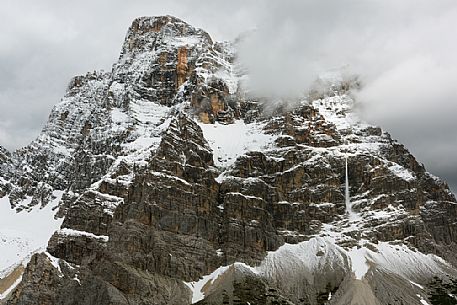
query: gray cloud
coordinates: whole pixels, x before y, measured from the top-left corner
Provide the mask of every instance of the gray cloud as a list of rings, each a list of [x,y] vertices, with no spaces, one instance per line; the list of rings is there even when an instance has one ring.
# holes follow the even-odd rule
[[[457,43],[455,39],[457,32],[457,4],[453,1],[406,0],[402,1],[380,0],[365,1],[361,0],[344,0],[338,1],[323,0],[319,1],[301,1],[271,2],[258,13],[257,29],[241,48],[241,62],[248,67],[251,76],[249,82],[250,87],[259,94],[297,95],[308,89],[319,73],[339,69],[346,73],[359,75],[364,87],[357,94],[362,116],[368,121],[379,125],[390,131],[394,137],[405,143],[430,171],[447,179],[453,188],[457,191],[457,158],[455,152],[457,148],[457,121],[453,118],[457,112],[457,89],[455,85],[457,78]]]
[[[425,0],[382,0],[301,1],[295,0],[213,1],[158,1],[84,0],[69,2],[54,0],[32,1],[5,0],[0,13],[1,40],[0,52],[0,144],[11,150],[25,145],[37,136],[45,122],[51,108],[62,96],[69,80],[73,76],[97,69],[109,70],[117,58],[124,35],[133,18],[138,16],[172,14],[208,31],[216,40],[228,40],[249,29],[257,29],[248,43],[242,46],[240,60],[247,65],[251,73],[252,87],[270,94],[294,94],[304,91],[319,72],[344,66],[351,72],[361,75],[364,86],[358,97],[362,106],[362,114],[368,120],[382,126],[408,146],[430,171],[447,179],[453,188],[457,191],[457,127],[454,115],[457,109],[457,90],[453,84],[457,78],[457,44],[455,40],[457,27],[457,5],[454,0],[429,1]]]

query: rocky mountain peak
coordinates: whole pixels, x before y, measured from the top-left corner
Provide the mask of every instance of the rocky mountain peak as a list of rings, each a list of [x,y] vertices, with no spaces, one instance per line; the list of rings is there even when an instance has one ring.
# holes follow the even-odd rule
[[[0,288],[10,283],[6,290],[0,290],[0,301],[10,305],[47,304],[69,305],[184,304],[356,304],[417,304],[430,300],[437,291],[453,291],[444,283],[457,283],[457,260],[454,255],[457,243],[457,201],[445,183],[428,173],[407,149],[379,127],[364,123],[353,111],[355,102],[350,92],[357,89],[357,80],[346,81],[334,76],[318,81],[320,88],[292,104],[265,103],[248,97],[238,84],[242,76],[234,61],[237,52],[230,43],[213,43],[207,33],[171,16],[137,18],[127,33],[120,57],[110,72],[95,72],[73,78],[62,101],[54,107],[43,131],[30,145],[11,154],[0,148],[0,254],[19,249],[11,256],[0,257]],[[2,225],[27,223],[27,217],[34,226],[23,226],[9,235]]]
[[[195,28],[183,21],[173,16],[159,16],[155,17],[140,17],[134,20],[127,33],[122,49],[121,55],[131,52],[152,50],[157,39],[168,39],[177,44],[195,43],[199,40],[204,40],[207,44],[212,44],[212,41],[208,33],[200,29]]]
[[[120,84],[131,83],[136,84],[132,89],[139,94],[148,95],[150,100],[159,100],[161,104],[170,105],[174,103],[173,99],[181,85],[186,82],[196,67],[198,57],[212,47],[213,43],[209,35],[204,31],[191,26],[177,18],[169,16],[161,17],[142,17],[134,20],[126,35],[119,60],[113,67],[113,80]]]

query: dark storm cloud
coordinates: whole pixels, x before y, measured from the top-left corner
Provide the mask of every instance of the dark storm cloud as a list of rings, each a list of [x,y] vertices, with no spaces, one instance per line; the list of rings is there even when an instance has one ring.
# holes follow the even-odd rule
[[[457,53],[457,5],[454,0],[429,1],[423,0],[380,0],[300,1],[296,0],[232,1],[201,1],[101,0],[59,1],[55,0],[33,1],[7,1],[2,2],[0,15],[0,145],[13,149],[25,145],[38,135],[52,106],[61,98],[71,76],[98,69],[109,70],[116,59],[125,33],[133,18],[146,15],[174,15],[208,31],[217,40],[233,39],[240,33],[256,27],[255,35],[241,48],[241,61],[249,67],[253,88],[265,90],[265,94],[292,94],[304,91],[319,73],[344,66],[347,71],[361,75],[364,86],[358,97],[365,119],[382,126],[407,145],[432,173],[446,178],[457,191],[457,124],[454,117],[457,109],[457,61],[455,57]]]

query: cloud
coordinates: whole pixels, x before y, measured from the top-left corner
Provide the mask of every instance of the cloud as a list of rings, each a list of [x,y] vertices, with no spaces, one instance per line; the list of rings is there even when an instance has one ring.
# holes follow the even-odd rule
[[[454,83],[457,78],[457,32],[457,5],[454,0],[405,0],[401,1],[387,0],[286,0],[282,1],[270,0],[233,1],[209,0],[198,1],[182,0],[159,1],[85,0],[66,2],[56,0],[22,1],[4,0],[0,14],[1,38],[0,53],[0,144],[11,150],[27,144],[36,137],[46,121],[50,110],[62,97],[68,82],[72,76],[99,69],[109,70],[117,58],[126,31],[132,20],[137,16],[172,14],[208,31],[216,40],[228,40],[247,30],[257,28],[253,36],[240,47],[240,59],[249,69],[252,88],[265,94],[294,96],[306,90],[319,73],[344,66],[349,71],[360,75],[364,85],[358,95],[363,115],[366,119],[385,128],[407,145],[418,158],[435,174],[446,177],[457,191],[457,161],[454,153],[457,149],[457,127],[455,118],[457,93]]]

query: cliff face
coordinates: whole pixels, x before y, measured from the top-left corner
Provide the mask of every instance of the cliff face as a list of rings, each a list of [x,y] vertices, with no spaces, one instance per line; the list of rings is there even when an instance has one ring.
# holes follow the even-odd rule
[[[5,178],[7,178],[9,173],[9,170],[11,166],[11,156],[9,152],[4,148],[0,146],[0,196],[5,197],[8,191],[6,184]]]
[[[405,148],[383,130],[360,121],[352,111],[355,103],[351,95],[357,83],[340,80],[329,82],[324,92],[314,92],[292,107],[273,106],[247,98],[238,83],[243,76],[236,72],[234,47],[228,43],[214,43],[207,33],[173,17],[136,18],[128,32],[119,59],[110,72],[89,73],[72,79],[63,101],[55,106],[41,135],[28,146],[11,154],[0,148],[0,205],[9,205],[25,216],[55,206],[60,228],[52,234],[46,248],[26,248],[25,254],[0,266],[0,280],[21,264],[27,264],[21,280],[10,286],[11,293],[0,293],[6,304],[242,304],[415,304],[430,299],[440,281],[456,280],[457,202],[445,183],[428,173]],[[0,246],[5,248],[19,243],[15,236],[8,236]],[[351,200],[345,198],[346,177]]]

